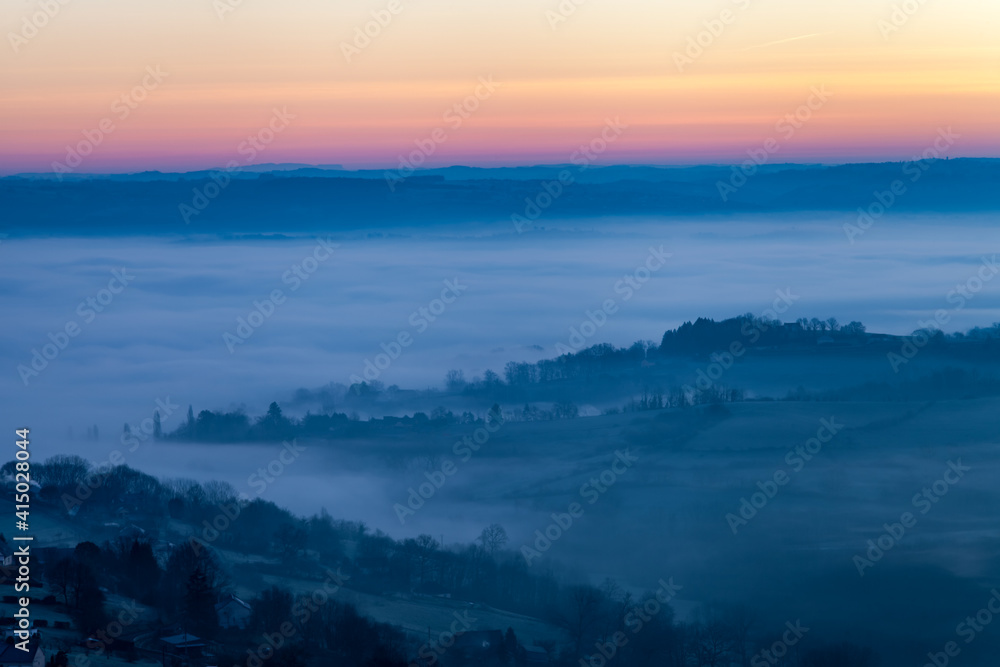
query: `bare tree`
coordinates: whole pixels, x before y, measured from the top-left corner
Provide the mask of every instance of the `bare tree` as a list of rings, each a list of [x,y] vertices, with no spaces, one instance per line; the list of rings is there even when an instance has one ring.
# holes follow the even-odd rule
[[[232,485],[226,482],[216,481],[205,482],[203,486],[206,502],[213,506],[218,506],[232,502],[238,498],[238,493]]]
[[[84,479],[90,470],[91,466],[85,459],[74,455],[57,455],[49,458],[40,466],[36,466],[37,476],[41,478],[43,484],[49,484],[59,487],[63,487],[78,483]]]
[[[698,612],[699,619],[689,636],[691,641],[691,650],[698,667],[718,667],[729,666],[734,644],[733,637],[733,629],[716,608],[712,607],[702,607]]]
[[[593,637],[598,627],[600,620],[605,598],[599,590],[591,586],[580,585],[570,588],[567,595],[565,609],[562,615],[561,624],[570,636],[573,643],[575,657],[583,656],[585,643]]]
[[[467,385],[463,370],[449,370],[446,375],[445,380],[446,388],[450,391],[460,391]]]
[[[843,327],[842,330],[845,333],[849,335],[858,336],[862,335],[866,332],[866,328],[861,322],[853,321]]]
[[[478,539],[481,543],[485,551],[488,555],[493,556],[507,544],[509,538],[504,528],[496,522],[483,529]]]
[[[736,662],[741,667],[749,667],[750,661],[750,647],[749,638],[750,630],[755,621],[753,614],[745,605],[737,605],[726,610],[725,619],[732,632],[733,651]]]
[[[427,582],[433,555],[439,549],[440,545],[431,535],[423,534],[414,539],[409,539],[404,542],[404,546],[409,552],[416,565],[419,575],[420,583]]]

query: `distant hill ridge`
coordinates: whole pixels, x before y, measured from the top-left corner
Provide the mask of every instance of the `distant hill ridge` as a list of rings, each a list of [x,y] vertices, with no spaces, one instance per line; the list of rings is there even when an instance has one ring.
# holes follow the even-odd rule
[[[897,182],[904,190],[886,207],[894,213],[994,212],[1000,210],[1000,159],[961,159],[830,166],[806,165],[756,165],[744,179],[738,167],[718,166],[676,167],[625,166],[591,167],[564,165],[490,169],[459,167],[418,171],[409,176],[383,170],[347,171],[334,166],[280,168],[260,172],[254,165],[235,171],[162,174],[155,172],[108,176],[67,175],[59,182],[50,175],[21,175],[0,179],[0,200],[4,203],[5,232],[14,236],[45,234],[114,234],[310,232],[469,223],[503,223],[513,234],[515,216],[531,218],[531,203],[546,202],[544,194],[554,190],[553,181],[563,186],[540,211],[540,225],[547,219],[617,216],[691,216],[707,214],[825,211],[852,213],[869,208]]]

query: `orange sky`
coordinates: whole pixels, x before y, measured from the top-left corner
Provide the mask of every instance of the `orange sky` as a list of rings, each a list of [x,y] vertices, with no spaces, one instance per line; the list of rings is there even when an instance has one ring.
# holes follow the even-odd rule
[[[597,137],[609,117],[629,126],[596,161],[667,164],[740,161],[770,138],[778,140],[777,161],[854,161],[910,158],[932,144],[939,127],[961,135],[952,155],[1000,156],[1000,4],[994,0],[806,2],[802,0],[575,0],[409,0],[173,0],[161,3],[141,0],[17,0],[0,8],[6,45],[0,48],[0,172],[50,171],[77,149],[80,172],[188,169],[223,166],[229,161],[335,163],[353,167],[393,167],[423,141],[428,165],[567,162],[576,149]],[[265,133],[276,108],[293,117],[279,133]],[[259,150],[247,151],[247,138],[260,135]],[[374,36],[366,43],[355,36],[367,25]],[[829,91],[825,102],[811,96],[813,88]],[[479,81],[491,78],[498,85],[490,92]],[[798,111],[800,120],[777,124]]]

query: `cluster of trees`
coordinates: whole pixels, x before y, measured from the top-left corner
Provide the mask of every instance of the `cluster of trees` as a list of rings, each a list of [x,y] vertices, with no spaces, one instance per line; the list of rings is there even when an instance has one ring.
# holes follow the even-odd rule
[[[429,535],[397,541],[380,532],[372,533],[363,523],[335,520],[325,511],[308,518],[299,518],[268,500],[242,498],[232,486],[219,481],[200,484],[192,480],[160,480],[123,465],[95,471],[87,461],[75,456],[57,456],[35,466],[35,477],[43,488],[38,500],[66,512],[67,504],[76,508],[77,518],[103,524],[109,515],[120,515],[127,509],[128,520],[143,529],[149,539],[154,539],[168,518],[185,522],[196,528],[194,545],[204,551],[219,547],[274,557],[303,575],[320,574],[320,563],[337,563],[350,568],[355,586],[378,592],[389,591],[408,592],[422,583],[437,582],[459,595],[526,612],[547,606],[554,599],[555,581],[551,576],[529,574],[522,558],[500,563],[493,558],[504,542],[496,528],[475,544],[445,550]],[[91,493],[85,500],[68,503],[66,498],[76,498],[81,487]],[[12,462],[2,468],[8,475],[13,469]],[[134,566],[119,565],[123,572]]]
[[[712,385],[706,388],[698,387],[676,388],[666,392],[655,390],[644,389],[642,394],[638,397],[631,398],[620,410],[616,408],[605,410],[605,414],[611,414],[648,411],[669,408],[682,408],[705,405],[716,406],[726,403],[742,402],[745,398],[743,390]]]
[[[497,400],[516,401],[522,399],[527,389],[534,386],[577,380],[591,380],[613,373],[619,373],[624,365],[637,368],[652,355],[656,354],[656,346],[650,341],[639,341],[627,348],[617,348],[610,344],[598,344],[571,354],[564,354],[557,358],[541,360],[535,363],[525,362],[507,362],[503,377],[491,370],[485,371],[481,377],[477,376],[467,381],[462,370],[451,370],[446,374],[445,385],[448,391],[471,397],[490,397]]]
[[[364,618],[353,606],[324,597],[319,604],[314,596],[296,596],[277,588],[266,590],[253,600],[250,624],[245,628],[221,629],[216,606],[228,588],[228,576],[213,551],[193,542],[183,543],[169,550],[165,566],[161,568],[150,543],[144,539],[108,541],[102,548],[91,542],[79,543],[70,556],[47,563],[44,573],[49,586],[71,612],[83,637],[107,637],[112,626],[127,631],[137,619],[134,615],[109,614],[104,590],[136,600],[157,610],[161,628],[177,628],[216,643],[216,649],[224,658],[220,664],[245,664],[248,650],[258,653],[261,636],[277,634],[285,638],[273,656],[265,648],[263,654],[274,667],[304,667],[308,658],[321,657],[343,665],[401,667],[406,664],[406,638],[402,630]]]
[[[47,562],[44,571],[45,577],[52,594],[62,599],[80,630],[85,634],[104,628],[109,619],[104,607],[106,597],[98,582],[97,575],[101,568],[101,551],[95,544],[87,542],[78,545],[72,558],[64,558]]]
[[[788,392],[786,399],[798,401],[922,401],[955,400],[995,396],[1000,395],[1000,380],[977,372],[959,368],[948,367],[920,377],[903,379],[895,383],[881,382],[867,382],[863,384],[845,388],[811,392],[802,387]]]
[[[634,596],[609,579],[600,586],[576,585],[563,588],[549,617],[566,631],[570,642],[557,651],[558,664],[607,664],[609,653],[618,664],[636,667],[750,667],[778,662],[789,667],[875,667],[879,660],[873,649],[847,643],[825,644],[807,641],[786,646],[781,655],[765,657],[761,652],[781,641],[785,627],[770,629],[762,626],[752,610],[744,606],[701,605],[688,621],[675,620],[672,608],[664,600],[665,589]]]
[[[979,341],[988,341],[1000,339],[1000,321],[989,327],[975,327],[964,333],[958,332],[951,334],[950,339],[958,341],[966,340]]]
[[[479,424],[500,414],[500,407],[496,404],[484,418],[467,411],[458,416],[443,407],[436,408],[431,413],[417,412],[411,416],[374,418],[363,421],[356,415],[341,413],[318,414],[308,413],[300,419],[286,417],[277,402],[272,402],[264,415],[253,420],[242,411],[222,412],[203,410],[195,417],[193,409],[189,407],[187,420],[172,432],[162,435],[166,440],[213,442],[247,442],[256,441],[275,442],[303,438],[364,437],[400,427],[416,431],[431,431],[455,424]],[[377,395],[381,388],[363,382],[365,395]]]
[[[544,409],[534,405],[526,403],[523,408],[515,412],[513,416],[513,421],[549,421],[561,419],[576,419],[579,415],[579,409],[575,404],[569,401],[560,401],[552,405],[551,409]]]
[[[659,345],[643,340],[623,348],[601,343],[551,360],[507,363],[502,375],[490,370],[468,381],[461,370],[449,370],[444,378],[447,393],[481,402],[525,404],[505,414],[505,419],[532,421],[577,417],[579,411],[573,401],[591,393],[580,388],[617,386],[631,393],[640,384],[656,384],[656,361],[678,356],[703,358],[738,343],[745,349],[761,348],[814,349],[820,341],[853,346],[880,341],[879,354],[883,354],[885,345],[900,345],[899,341],[869,335],[862,323],[854,321],[842,326],[836,319],[803,318],[788,324],[747,314],[718,322],[704,317],[665,332]],[[400,427],[424,432],[456,424],[475,424],[483,419],[467,411],[458,415],[443,407],[407,416],[360,419],[356,413],[333,412],[334,396],[348,404],[368,405],[389,400],[400,412],[409,401],[432,402],[439,393],[433,389],[423,392],[405,391],[394,385],[387,388],[378,380],[353,384],[348,388],[332,385],[315,392],[300,389],[295,400],[300,402],[321,401],[324,412],[295,419],[287,417],[276,403],[271,404],[266,414],[253,419],[241,410],[226,412],[202,411],[196,415],[190,407],[187,420],[171,433],[161,436],[157,426],[153,437],[211,442],[276,441],[297,438],[364,437]],[[623,410],[632,411],[742,401],[743,391],[714,384],[705,388],[692,383],[692,388],[675,388],[667,393],[657,389],[648,397],[630,399]],[[939,330],[923,331],[927,341],[920,346],[940,350],[947,347],[950,354],[981,354],[960,343],[1000,340],[1000,323],[987,328],[977,327],[964,334],[946,335]]]
[[[693,322],[686,322],[675,330],[669,330],[664,333],[658,352],[660,356],[683,355],[702,355],[729,348],[735,341],[747,346],[791,346],[814,344],[821,335],[837,338],[859,338],[866,335],[866,327],[857,321],[841,326],[834,317],[824,320],[817,318],[801,318],[792,324],[785,324],[780,321],[757,317],[747,312],[747,314],[717,322],[708,318],[700,318]]]
[[[821,335],[854,339],[865,336],[865,326],[857,321],[841,327],[836,320],[802,319],[796,324],[788,326],[777,320],[770,320],[747,314],[717,322],[707,318],[685,323],[676,329],[665,332],[659,345],[649,341],[638,341],[630,346],[619,348],[609,344],[599,344],[551,359],[535,362],[508,362],[502,376],[489,369],[481,375],[467,381],[462,370],[447,371],[444,384],[449,392],[472,396],[488,396],[506,400],[517,400],[523,396],[524,389],[536,385],[578,380],[590,380],[621,373],[623,368],[641,368],[644,364],[651,365],[659,358],[678,356],[701,356],[728,349],[736,341],[746,346],[814,345]]]
[[[151,544],[146,538],[121,539],[106,542],[103,547],[89,541],[79,543],[71,555],[46,562],[44,572],[49,590],[70,609],[81,632],[87,636],[105,629],[112,617],[107,613],[105,591],[125,596],[160,610],[163,618],[169,621],[182,622],[203,637],[214,638],[219,630],[214,607],[217,600],[216,592],[227,582],[224,570],[210,551],[199,549],[185,542],[168,552],[165,568],[161,567]]]
[[[824,320],[815,317],[811,318],[800,318],[796,320],[796,324],[804,331],[833,332],[840,332],[846,335],[859,336],[866,333],[866,328],[861,322],[853,321],[846,325],[841,326],[836,319],[832,317]]]
[[[156,512],[160,505],[158,495],[161,484],[155,477],[124,465],[107,465],[96,468],[83,458],[73,455],[56,455],[41,463],[32,464],[33,480],[40,485],[39,500],[57,505],[64,511],[73,513],[96,510],[107,513],[125,505],[134,512]],[[15,462],[11,461],[0,467],[0,477],[12,480],[15,469]]]
[[[467,383],[461,370],[450,370],[444,382],[449,392],[476,396],[483,395],[515,400],[523,396],[525,387],[560,381],[621,379],[623,368],[653,367],[657,359],[679,355],[700,357],[729,348],[736,341],[745,348],[762,347],[783,348],[814,347],[825,338],[841,344],[882,342],[877,354],[883,354],[886,345],[899,346],[901,338],[889,339],[869,335],[864,324],[855,320],[843,326],[836,319],[802,318],[791,324],[759,318],[750,313],[718,322],[704,317],[666,332],[659,346],[640,341],[627,348],[601,344],[551,360],[544,360],[535,364],[511,362],[507,364],[503,379],[491,370]],[[864,396],[874,400],[889,400],[997,395],[997,380],[948,370],[926,379],[899,385],[871,384],[855,389],[812,395],[804,390],[791,391],[787,398],[791,400],[835,400],[839,398]],[[713,384],[709,387],[694,386],[667,391],[646,389],[642,396],[630,399],[621,410],[627,412],[743,401],[743,390]],[[939,329],[916,330],[913,334],[927,341],[919,346],[948,352],[951,356],[974,355],[976,359],[989,350],[999,351],[990,344],[1000,338],[1000,322],[988,327],[976,327],[964,333],[945,334]],[[987,347],[964,345],[969,342],[983,343]],[[940,387],[941,392],[935,392],[933,385]]]
[[[507,362],[502,376],[490,370],[467,381],[462,370],[449,370],[444,378],[447,392],[471,397],[518,402],[532,395],[529,388],[560,383],[564,387],[573,382],[607,381],[623,377],[626,372],[645,374],[660,360],[680,356],[703,358],[713,353],[729,349],[736,342],[745,349],[760,348],[812,349],[825,339],[839,345],[858,345],[887,339],[869,334],[863,323],[855,321],[842,325],[835,319],[801,318],[791,324],[747,314],[719,321],[703,317],[665,332],[659,345],[646,341],[639,341],[627,347],[599,344],[556,358],[535,362]],[[1000,322],[988,327],[977,327],[965,333],[945,334],[939,329],[914,331],[914,335],[925,335],[929,346],[939,348],[955,343],[974,341],[989,343],[1000,338]],[[698,397],[694,404],[743,400],[731,394]],[[638,405],[638,400],[630,403],[627,409],[650,409]],[[674,405],[664,397],[663,407]]]
[[[595,648],[621,631],[630,641],[621,648],[622,664],[696,666],[740,664],[772,638],[751,631],[750,624],[730,610],[707,609],[696,621],[676,623],[667,604],[649,617],[650,596],[635,598],[610,581],[599,587],[568,585],[551,570],[530,569],[519,553],[507,549],[508,537],[501,525],[488,525],[474,543],[444,547],[429,534],[398,540],[360,523],[336,520],[324,511],[309,518],[300,518],[267,501],[241,499],[232,487],[221,482],[161,481],[121,466],[100,477],[130,491],[129,480],[143,485],[145,515],[133,517],[148,529],[144,536],[110,539],[101,547],[89,542],[79,544],[71,556],[48,563],[45,574],[52,591],[72,610],[82,633],[97,632],[109,621],[103,589],[155,607],[164,623],[182,624],[188,631],[230,647],[239,646],[287,621],[293,624],[296,638],[276,654],[273,665],[303,665],[310,655],[334,656],[346,665],[401,665],[407,654],[405,634],[362,617],[354,608],[331,599],[306,614],[300,611],[309,602],[277,588],[265,591],[253,602],[254,614],[248,631],[219,630],[215,606],[229,591],[229,575],[214,551],[219,547],[271,557],[275,574],[294,570],[298,577],[321,581],[330,566],[344,573],[351,588],[377,593],[447,593],[454,597],[545,619],[565,629],[572,641],[567,647],[551,647],[567,665],[595,653]],[[61,495],[92,478],[90,466],[79,458],[62,456],[35,466],[46,501],[58,506]],[[169,518],[190,524],[196,530],[193,539],[172,547],[153,540],[155,531]],[[841,663],[825,656],[849,649],[834,647],[803,652],[797,657],[800,667],[822,667]],[[95,524],[103,520],[118,501],[100,495],[87,500],[83,508],[93,503]],[[868,657],[847,664],[863,667],[873,664]],[[848,646],[852,656],[868,656],[864,650]],[[517,657],[512,651],[501,664],[509,664]]]
[[[295,421],[284,416],[279,406],[272,402],[267,412],[253,421],[242,411],[218,412],[203,410],[195,417],[193,408],[189,406],[186,421],[172,432],[166,435],[167,439],[217,442],[250,441],[256,440],[277,441],[294,438],[301,430],[301,425]],[[311,424],[311,428],[322,428],[328,424]],[[345,422],[349,421],[346,415],[338,415]]]
[[[371,436],[401,427],[414,431],[428,432],[455,425],[475,425],[484,423],[488,420],[537,421],[575,418],[579,416],[579,408],[571,401],[559,401],[546,408],[526,403],[522,409],[510,411],[504,414],[499,404],[495,404],[483,418],[467,411],[458,415],[443,407],[436,408],[429,413],[415,412],[412,416],[371,418],[363,421],[356,416],[342,413],[320,414],[308,413],[300,419],[286,417],[278,404],[272,402],[266,414],[253,420],[242,411],[218,412],[203,409],[195,418],[193,409],[189,407],[188,420],[172,432],[158,436],[168,440],[211,442],[241,442],[262,441],[269,442],[307,438],[327,438]],[[364,383],[366,395],[377,395],[381,388]],[[123,437],[127,437],[129,433],[127,425]]]

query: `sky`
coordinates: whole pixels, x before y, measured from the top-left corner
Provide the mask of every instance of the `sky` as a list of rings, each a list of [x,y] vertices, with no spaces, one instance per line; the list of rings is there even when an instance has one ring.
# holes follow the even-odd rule
[[[280,3],[266,0],[8,0],[0,6],[0,173],[49,172],[81,155],[80,173],[215,168],[231,163],[300,162],[362,168],[399,167],[401,157],[424,166],[566,163],[584,146],[597,146],[589,160],[598,163],[688,164],[738,162],[773,138],[776,161],[841,162],[909,159],[932,145],[939,129],[950,127],[962,137],[955,156],[996,156],[1000,151],[1000,133],[994,120],[1000,109],[1000,4],[993,0],[843,0],[834,4],[793,0],[473,0],[286,0]],[[626,129],[610,143],[599,140],[609,119]]]

